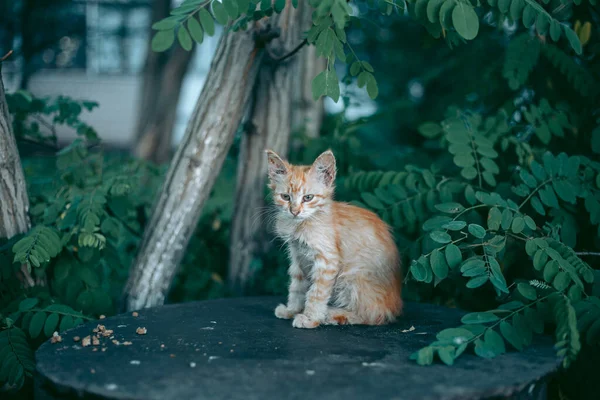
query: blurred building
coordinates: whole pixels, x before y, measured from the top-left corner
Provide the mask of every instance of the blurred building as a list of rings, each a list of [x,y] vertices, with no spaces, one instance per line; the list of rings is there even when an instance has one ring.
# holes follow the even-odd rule
[[[152,0],[41,0],[36,6],[44,11],[42,3],[54,5],[59,18],[42,18],[44,26],[36,34],[43,35],[43,29],[54,34],[65,31],[31,61],[35,66],[35,71],[28,80],[27,89],[39,97],[65,95],[76,99],[96,101],[101,106],[83,117],[90,125],[94,126],[107,144],[127,148],[134,143],[134,131],[137,117],[142,75],[150,33]],[[192,62],[183,83],[177,113],[173,144],[177,144],[180,140],[203,85],[222,29],[218,26],[214,37],[205,37],[201,46],[197,46]],[[3,67],[3,79],[8,91],[13,91],[19,88],[24,70],[22,54],[18,53],[22,45],[22,34],[18,30],[19,22],[13,22],[5,11],[4,20],[0,14],[0,52],[13,47],[16,53]],[[361,90],[360,105],[346,109],[347,116],[352,119],[371,114],[376,107]],[[22,11],[18,6],[32,0],[18,0],[14,3],[0,3],[0,13],[3,7],[10,7],[17,19]],[[328,97],[325,102],[327,112],[336,112],[342,110],[342,100],[335,104]],[[67,129],[57,131],[60,141],[71,141],[76,134]],[[172,0],[172,7],[180,4],[184,0]]]
[[[134,139],[133,134],[137,116],[142,72],[146,56],[151,12],[151,0],[74,0],[70,6],[70,20],[73,27],[73,34],[63,36],[54,48],[49,48],[40,55],[42,66],[32,77],[27,88],[36,96],[55,96],[61,94],[75,98],[97,101],[101,106],[85,117],[87,122],[96,127],[104,140],[116,146],[128,147]],[[202,45],[198,46],[184,82],[178,108],[174,142],[178,142],[181,138],[187,121],[203,85],[217,44],[220,31],[213,37],[206,37]],[[3,70],[3,78],[8,91],[17,90],[21,79],[21,62],[18,58],[15,62],[7,63]],[[76,136],[71,131],[64,130],[59,132],[60,139],[68,140]]]

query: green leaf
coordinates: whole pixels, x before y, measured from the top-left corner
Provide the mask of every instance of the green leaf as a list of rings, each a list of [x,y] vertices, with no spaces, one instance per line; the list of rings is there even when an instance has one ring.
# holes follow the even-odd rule
[[[583,54],[582,53],[582,45],[576,33],[569,27],[565,25],[563,25],[563,29],[566,37],[574,51],[579,55]]]
[[[498,321],[499,319],[494,313],[488,312],[475,312],[464,315],[461,319],[462,324],[483,324]]]
[[[199,22],[196,18],[192,17],[188,20],[188,27],[191,37],[200,45],[203,41],[204,33],[202,28]]]
[[[445,244],[451,242],[451,236],[447,233],[440,231],[434,231],[430,233],[430,238],[434,241],[438,243]]]
[[[431,265],[433,272],[435,276],[442,280],[446,278],[448,274],[448,266],[444,256],[439,249],[435,249],[431,254],[430,259]]]
[[[546,263],[548,258],[547,254],[544,250],[540,249],[541,250],[537,250],[533,258],[533,264],[535,269],[537,270],[541,270]]]
[[[329,96],[336,104],[339,99],[340,94],[339,81],[337,74],[334,70],[330,70],[326,69],[315,77],[312,82],[312,90],[313,98],[316,102],[321,96]]]
[[[374,195],[370,193],[366,192],[365,193],[361,193],[361,196],[363,200],[369,207],[380,210],[386,208],[386,206]]]
[[[532,230],[536,230],[537,227],[535,222],[532,218],[528,216],[524,216],[523,218],[526,226],[530,229]]]
[[[563,271],[560,271],[555,277],[552,283],[555,288],[559,291],[563,291],[568,288],[570,282],[570,278],[567,272]]]
[[[51,313],[46,320],[44,327],[44,335],[47,337],[51,337],[56,330],[57,326],[58,326],[59,318],[58,314]]]
[[[442,227],[442,228],[454,231],[459,231],[463,229],[463,228],[467,226],[467,223],[464,221],[449,221],[451,222],[445,223]]]
[[[469,223],[468,228],[469,233],[475,237],[479,239],[480,239],[484,238],[486,234],[486,230],[481,226],[477,224],[470,224]]]
[[[557,261],[553,260],[551,260],[546,264],[544,269],[543,270],[543,277],[546,282],[550,282],[551,283],[559,272],[559,266]]]
[[[537,187],[538,183],[534,176],[530,174],[530,173],[523,169],[520,172],[520,177],[523,182],[532,189]]]
[[[410,270],[413,276],[418,282],[422,282],[426,280],[427,275],[427,271],[426,267],[422,264],[416,261],[411,262],[411,266]]]
[[[542,215],[545,215],[545,210],[540,200],[537,196],[535,196],[531,198],[531,204],[535,211]]]
[[[38,337],[42,331],[46,320],[47,314],[41,311],[37,311],[33,316],[29,324],[29,333],[31,338],[34,339]]]
[[[446,261],[449,267],[453,269],[459,266],[462,261],[462,255],[460,250],[457,245],[450,243],[452,244],[448,244],[445,250],[445,255]]]
[[[198,16],[201,23],[202,27],[208,36],[213,36],[215,33],[215,26],[213,18],[210,14],[205,8],[201,8],[198,13]]]
[[[455,352],[455,348],[452,346],[445,346],[437,349],[438,355],[441,361],[445,364],[450,366],[453,365],[455,357],[456,357]]]
[[[489,212],[488,215],[487,221],[488,227],[490,230],[495,231],[499,230],[502,220],[502,212],[496,207],[492,207]]]
[[[222,2],[226,11],[230,18],[235,20],[235,19],[239,17],[240,13],[243,10],[238,10],[238,4],[233,0],[222,0]],[[276,0],[275,5],[275,9],[278,14],[281,10],[277,11],[278,3],[282,3],[282,0]],[[283,6],[285,6],[285,0],[283,0]]]
[[[224,5],[220,2],[215,0],[211,3],[212,11],[216,21],[220,24],[222,25],[226,25],[229,20],[229,17],[225,9]]]
[[[375,75],[369,74],[366,85],[367,93],[371,99],[376,99],[378,95],[378,88],[376,80],[374,76]]]
[[[171,30],[173,29],[177,26],[179,19],[178,17],[168,17],[158,21],[152,25],[152,29],[157,30]]]
[[[412,359],[416,360],[417,364],[424,366],[425,365],[431,365],[433,362],[433,354],[434,356],[433,348],[429,346],[428,346],[419,350],[411,355],[411,359]]]
[[[439,204],[435,205],[435,208],[440,211],[446,213],[453,214],[458,213],[462,211],[464,211],[465,208],[459,203],[453,202],[449,202],[447,203]]]
[[[488,280],[488,275],[482,275],[484,276],[479,276],[472,278],[467,282],[466,287],[472,289],[477,288],[485,284]]]
[[[519,216],[518,216],[514,218],[512,223],[511,230],[516,234],[522,232],[525,226],[525,223],[523,218]]]
[[[72,316],[66,315],[61,318],[59,329],[60,332],[63,332],[67,330],[72,328],[74,325],[74,320]]]
[[[496,355],[504,354],[506,351],[505,345],[501,335],[492,329],[488,329],[484,335],[484,339],[486,343],[488,348],[492,350]]]
[[[354,76],[358,75],[361,70],[361,65],[358,61],[354,61],[356,62],[353,62],[350,68],[350,73],[353,77]]]
[[[158,31],[154,36],[151,43],[151,47],[153,51],[158,52],[163,52],[169,49],[173,45],[175,37],[174,31],[170,30],[165,30],[163,31]]]
[[[422,227],[424,231],[428,231],[437,230],[441,228],[448,223],[451,222],[451,218],[446,216],[435,216],[431,218],[424,222]]]
[[[29,298],[22,300],[19,304],[19,311],[24,312],[31,309],[37,305],[40,299],[36,298]]]
[[[473,40],[477,35],[479,27],[479,19],[474,9],[470,4],[463,2],[459,2],[454,9],[452,13],[452,22],[458,34],[466,40]]]
[[[464,328],[448,328],[441,331],[436,335],[436,339],[443,342],[450,343],[457,345],[463,344],[473,338],[474,334],[470,331]]]
[[[467,167],[463,169],[462,168],[461,174],[464,178],[468,180],[472,180],[476,178],[477,176],[477,170],[473,167]]]
[[[527,283],[519,283],[517,286],[518,291],[521,295],[527,299],[532,301],[537,299],[537,294],[535,289]]]
[[[523,345],[522,341],[514,327],[509,323],[505,321],[500,322],[500,330],[505,340],[511,344],[514,348],[520,351],[523,349]]]
[[[192,40],[186,28],[183,25],[179,28],[178,33],[178,40],[180,44],[184,50],[189,51],[192,49]]]

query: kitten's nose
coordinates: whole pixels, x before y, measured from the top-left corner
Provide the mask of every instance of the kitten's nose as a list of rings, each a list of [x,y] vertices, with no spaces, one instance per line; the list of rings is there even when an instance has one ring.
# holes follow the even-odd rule
[[[290,213],[295,216],[298,216],[300,212],[300,210],[293,211],[295,210],[291,209],[290,208]]]

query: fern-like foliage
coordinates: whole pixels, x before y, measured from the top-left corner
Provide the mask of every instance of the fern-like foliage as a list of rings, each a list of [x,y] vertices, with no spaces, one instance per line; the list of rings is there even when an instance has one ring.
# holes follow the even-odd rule
[[[563,367],[567,368],[576,358],[581,348],[580,337],[577,327],[577,321],[576,312],[568,298],[564,296],[555,296],[552,300],[554,319],[556,326],[555,336],[556,340],[555,348],[557,349],[557,356],[562,358]]]
[[[41,337],[45,339],[52,337],[54,332],[63,332],[81,324],[85,321],[92,319],[66,305],[60,304],[50,304],[42,308],[38,307],[39,303],[39,299],[34,297],[22,300],[19,304],[18,311],[11,314],[11,319],[25,331],[32,340]]]
[[[534,28],[539,35],[548,36],[555,42],[559,40],[564,35],[573,49],[577,54],[581,54],[582,50],[582,45],[576,33],[567,25],[561,22],[557,18],[553,16],[554,11],[547,10],[539,3],[534,0],[487,0],[487,3],[499,13],[513,21],[521,20],[522,24],[527,28]]]
[[[523,86],[538,63],[542,46],[538,39],[528,33],[522,33],[513,38],[507,47],[503,68],[503,75],[507,80],[510,88],[516,90]]]
[[[563,138],[566,130],[572,130],[572,127],[568,120],[567,114],[562,111],[554,109],[544,97],[538,105],[531,105],[524,113],[526,119],[531,125],[536,135],[542,143],[547,144],[550,142],[552,136]]]
[[[583,339],[584,337],[588,345],[597,345],[600,341],[600,299],[597,297],[591,296],[579,302],[574,305],[577,318],[577,327]]]
[[[26,377],[31,377],[35,368],[33,352],[27,340],[25,333],[18,327],[12,325],[6,329],[0,331],[0,383],[3,383],[13,389],[18,390],[23,386]]]
[[[559,48],[550,44],[546,44],[541,49],[541,54],[560,72],[579,94],[585,97],[596,97],[600,92],[600,84],[594,76],[586,69],[581,66],[571,57]]]
[[[23,238],[16,243],[12,249],[14,253],[14,262],[25,264],[31,269],[31,266],[38,267],[47,262],[52,258],[57,256],[63,247],[59,236],[56,231],[48,227],[42,226],[36,226]]]
[[[436,177],[431,171],[411,166],[407,166],[405,171],[397,172],[391,171],[386,173],[376,172],[360,172],[351,176],[345,182],[347,189],[356,189],[360,191],[362,202],[374,210],[389,224],[397,229],[404,229],[408,232],[415,232],[431,213],[436,211],[435,204],[441,201],[450,201],[457,190],[461,190],[464,186],[445,178]]]
[[[535,161],[531,162],[529,171],[522,169],[519,176],[522,183],[512,188],[513,192],[524,199],[521,206],[529,203],[538,214],[545,216],[552,210],[564,212],[561,202],[576,206],[578,199],[582,199],[590,217],[590,222],[595,225],[600,224],[600,193],[595,182],[598,178],[598,170],[585,157],[573,156],[569,157],[563,152],[556,157],[549,153],[544,153],[542,164]],[[563,242],[573,244],[576,239],[576,229],[569,229],[569,225],[563,224],[560,234]]]

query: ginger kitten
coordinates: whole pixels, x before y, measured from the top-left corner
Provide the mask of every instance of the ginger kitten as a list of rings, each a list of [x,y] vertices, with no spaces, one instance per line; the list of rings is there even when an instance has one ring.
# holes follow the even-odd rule
[[[312,166],[298,166],[289,164],[272,151],[267,150],[269,184],[277,210],[275,231],[288,246],[291,262],[288,272],[291,278],[287,305],[281,304],[274,311],[278,318],[293,319],[293,326],[299,328],[314,328],[322,324],[356,324],[379,325],[391,322],[402,312],[400,263],[398,252],[389,228],[376,214],[358,207],[333,200],[336,166],[335,157],[331,151],[325,151],[314,162]]]

